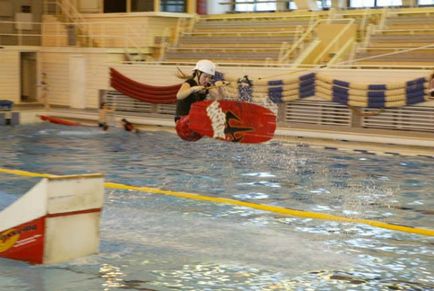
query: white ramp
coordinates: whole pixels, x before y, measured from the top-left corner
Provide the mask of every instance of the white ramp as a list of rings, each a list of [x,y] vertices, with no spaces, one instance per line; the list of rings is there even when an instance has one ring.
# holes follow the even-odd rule
[[[97,253],[99,248],[99,229],[101,212],[103,204],[104,188],[104,177],[100,174],[86,174],[88,175],[54,176],[43,179],[23,196],[10,206],[0,213],[0,257],[19,260],[37,264],[57,263],[92,254]]]

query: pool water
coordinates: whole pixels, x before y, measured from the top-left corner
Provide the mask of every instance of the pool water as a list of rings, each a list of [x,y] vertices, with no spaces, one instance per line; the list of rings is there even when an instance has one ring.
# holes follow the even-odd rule
[[[141,290],[434,290],[434,238],[372,227],[365,225],[286,216],[238,206],[203,202],[142,192],[106,189],[101,228],[100,254],[62,264],[35,266],[0,258],[0,290],[109,290],[116,289]],[[165,132],[144,132],[136,134],[116,129],[105,132],[96,129],[40,124],[15,127],[3,127],[0,132],[0,167],[52,174],[104,173],[107,181],[137,186],[145,186],[303,210],[433,229],[434,225],[434,159],[419,157],[388,157],[314,149],[277,142],[255,145],[236,144],[207,139],[192,143],[181,141],[176,135]],[[32,187],[40,179],[0,174],[0,209],[5,208]]]

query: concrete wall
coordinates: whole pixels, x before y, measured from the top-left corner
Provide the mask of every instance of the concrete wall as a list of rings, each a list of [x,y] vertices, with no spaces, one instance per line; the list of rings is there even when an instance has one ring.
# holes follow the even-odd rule
[[[348,4],[347,0],[332,0],[332,8],[339,9],[346,9]]]
[[[55,50],[40,52],[40,60],[41,72],[46,72],[46,80],[48,87],[48,102],[53,105],[69,106],[74,103],[73,98],[79,98],[82,96],[72,96],[69,88],[72,86],[73,78],[70,74],[71,57],[75,56],[79,53],[84,59],[86,64],[85,77],[86,81],[84,86],[85,98],[85,108],[97,108],[99,103],[99,90],[109,88],[109,67],[111,63],[118,63],[122,61],[125,56],[121,53],[103,53],[93,52],[83,53],[82,50],[74,50],[61,52]]]
[[[76,1],[77,9],[82,13],[100,13],[102,10],[103,12],[103,1],[101,0],[74,0]]]
[[[16,51],[11,51],[2,49],[4,50],[0,50],[0,61],[1,59],[0,68],[0,100],[9,100],[15,103],[19,102],[20,98],[20,52]]]
[[[90,23],[88,29],[93,38],[96,42],[96,47],[124,48],[133,46],[133,44],[143,48],[154,46],[157,37],[168,36],[173,38],[176,30],[178,19],[184,17],[191,18],[191,15],[181,13],[177,14],[173,13],[168,14],[162,13],[157,14],[152,12],[143,12],[132,14],[121,13],[111,14],[88,14],[84,15],[85,19]],[[44,46],[68,46],[66,26],[53,16],[47,15],[44,18],[44,31],[43,42]]]

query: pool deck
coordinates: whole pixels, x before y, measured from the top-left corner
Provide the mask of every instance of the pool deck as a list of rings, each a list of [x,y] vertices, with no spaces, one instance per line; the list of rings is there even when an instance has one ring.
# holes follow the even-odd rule
[[[325,148],[331,150],[340,150],[374,154],[395,155],[425,156],[434,158],[434,133],[392,130],[353,128],[342,127],[342,128],[309,125],[296,125],[278,124],[274,139],[298,146],[308,146],[316,148]],[[175,133],[174,124],[172,115],[134,113],[116,113],[113,118],[117,124],[120,124],[120,119],[126,118],[140,129],[147,130],[161,130]],[[47,111],[41,108],[24,107],[16,110],[30,114],[44,114],[57,117],[79,121],[87,125],[95,125],[97,121],[98,115],[97,110],[85,110],[55,107]],[[40,121],[37,117],[33,120]]]

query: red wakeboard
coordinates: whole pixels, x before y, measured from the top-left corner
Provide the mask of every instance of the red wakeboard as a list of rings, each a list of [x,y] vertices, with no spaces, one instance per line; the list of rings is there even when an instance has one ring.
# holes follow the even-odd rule
[[[270,140],[274,135],[276,127],[276,117],[274,113],[268,109],[255,104],[243,102],[226,100],[216,101],[209,100],[194,103],[191,107],[189,115],[190,125],[191,130],[203,135],[221,140],[233,142],[248,143],[260,143]]]

